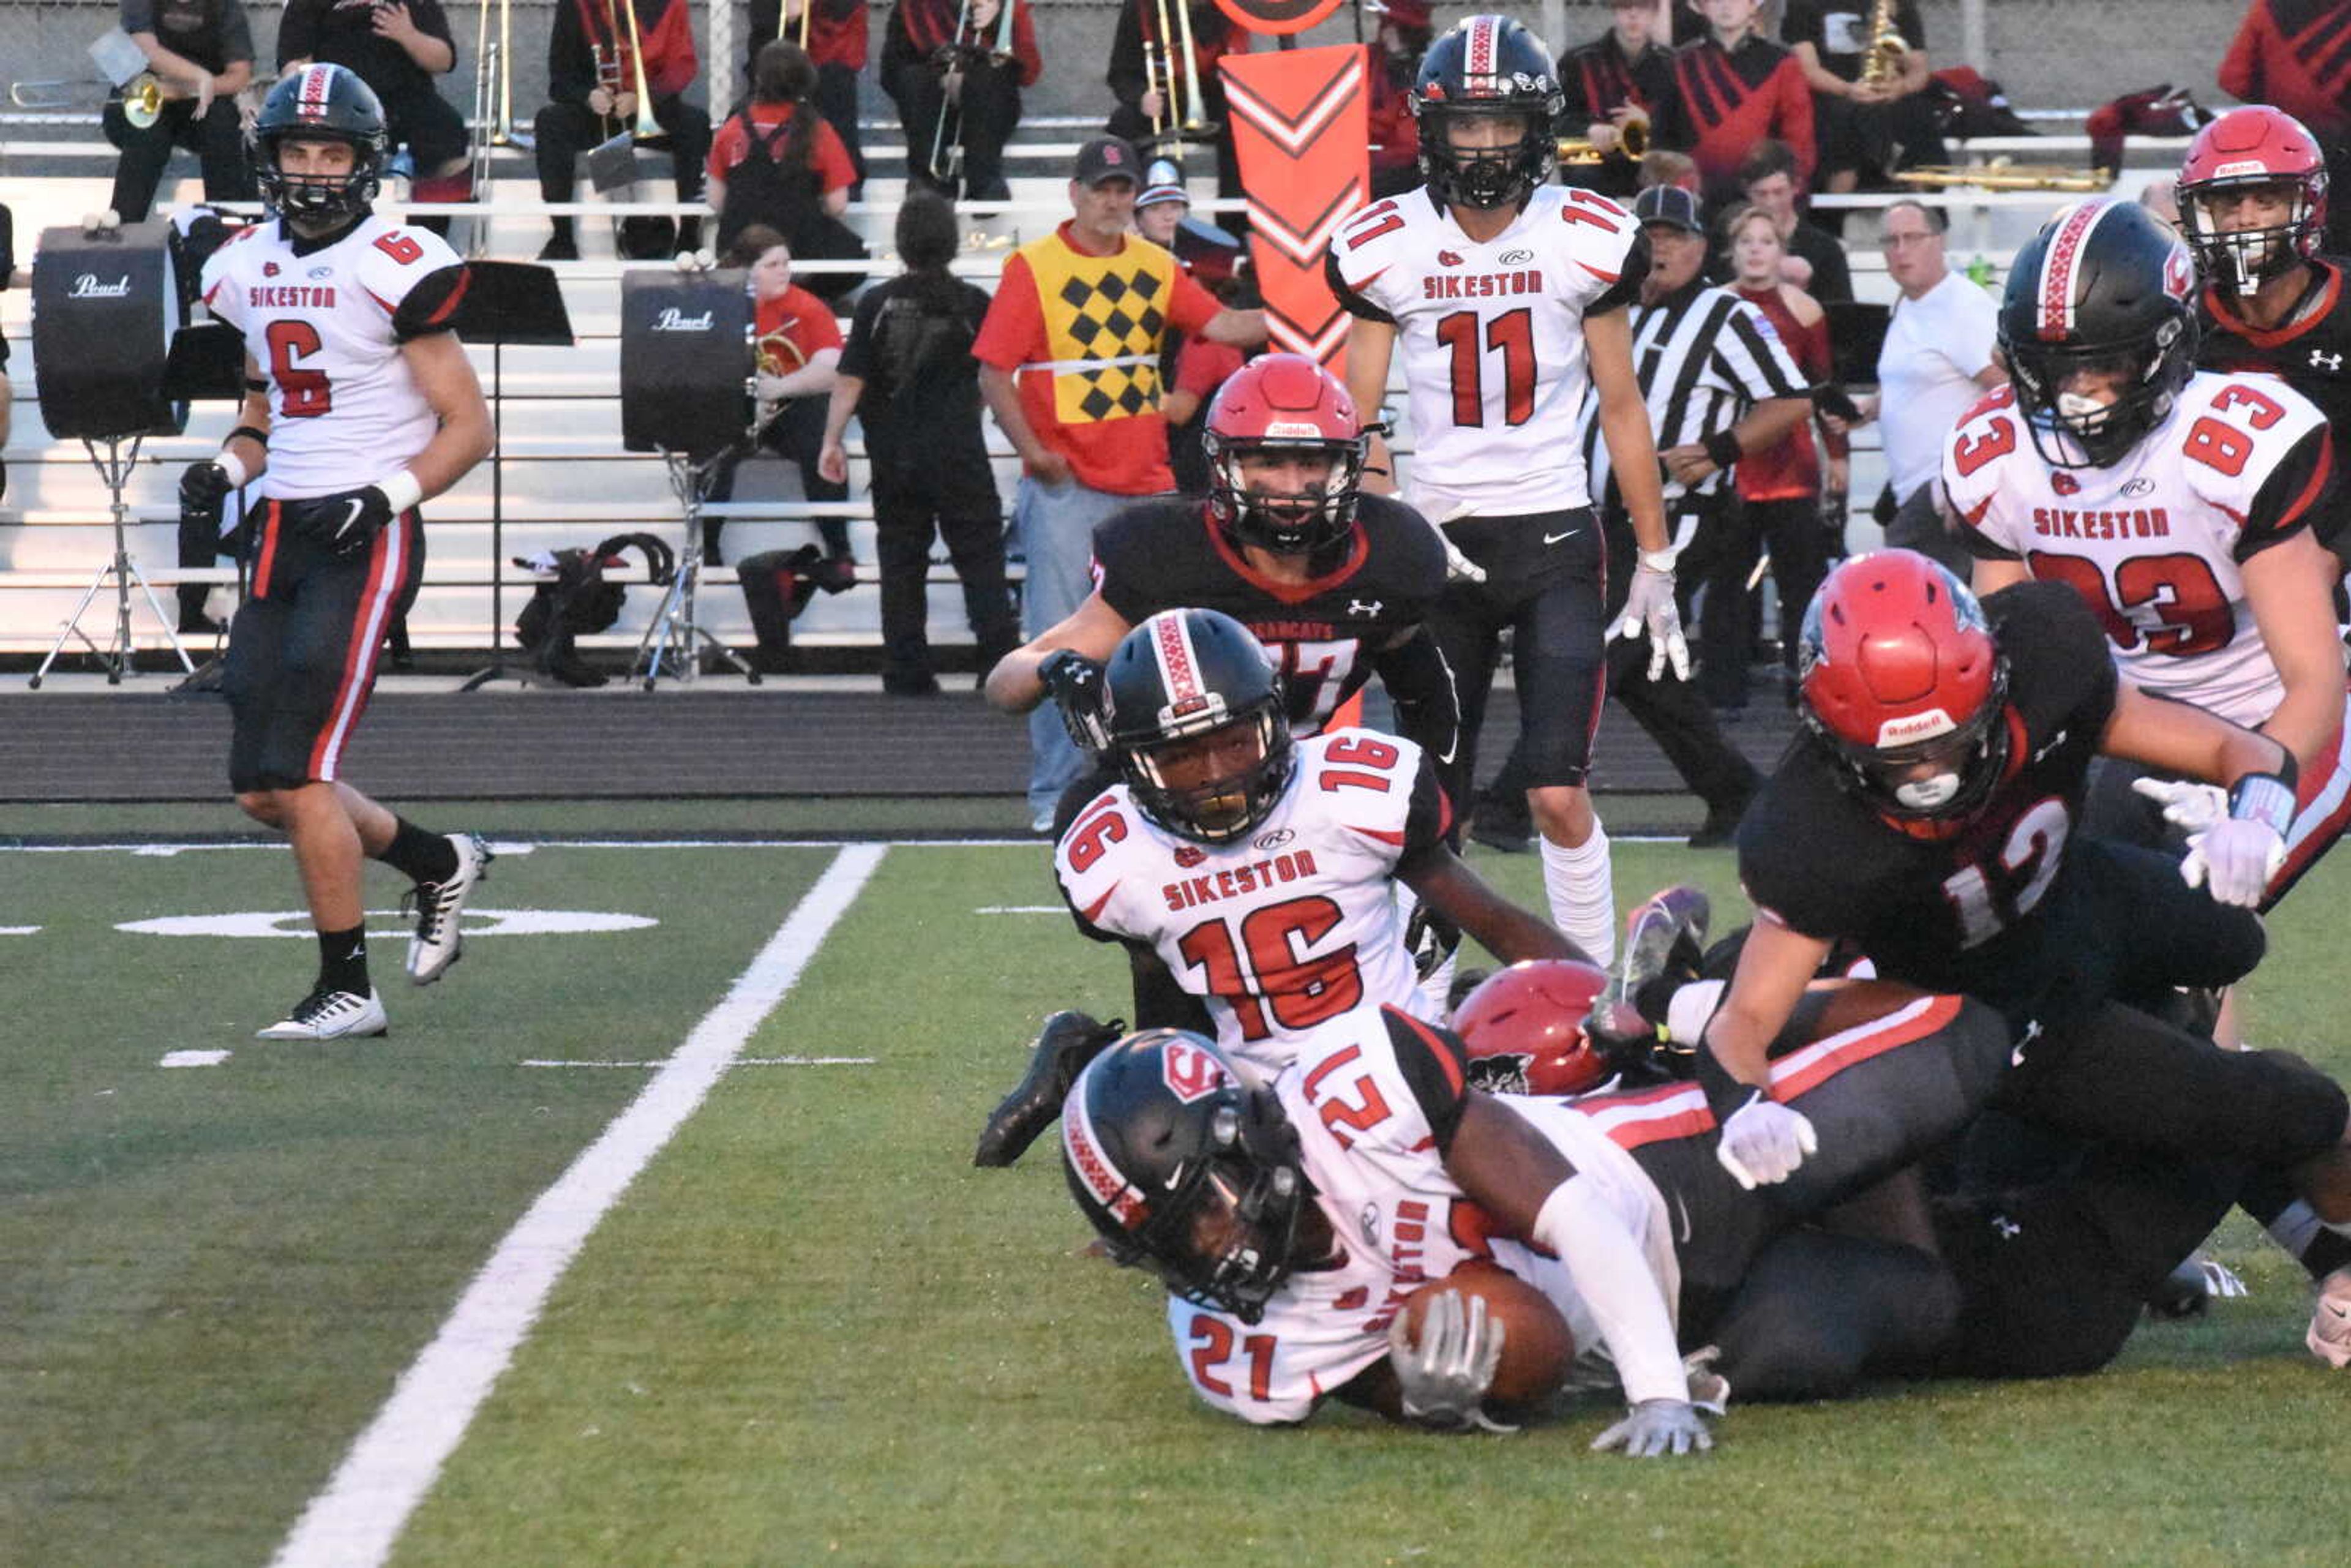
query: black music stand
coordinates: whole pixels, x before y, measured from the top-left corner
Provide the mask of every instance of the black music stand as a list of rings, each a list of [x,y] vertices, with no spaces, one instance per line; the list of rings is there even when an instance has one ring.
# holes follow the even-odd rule
[[[525,685],[555,684],[532,668],[508,665],[503,656],[503,575],[506,559],[503,539],[502,350],[509,342],[526,346],[571,347],[575,340],[554,271],[546,266],[522,262],[476,261],[469,264],[470,279],[454,325],[459,338],[469,342],[489,342],[493,350],[493,382],[490,397],[495,443],[490,459],[493,488],[492,533],[492,664],[469,676],[458,690],[469,693],[502,677],[515,679]]]

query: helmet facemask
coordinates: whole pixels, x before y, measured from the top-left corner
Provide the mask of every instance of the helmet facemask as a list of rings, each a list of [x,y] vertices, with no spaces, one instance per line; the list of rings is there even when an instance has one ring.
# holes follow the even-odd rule
[[[1153,1211],[1125,1247],[1113,1241],[1109,1248],[1117,1262],[1148,1269],[1183,1300],[1226,1311],[1252,1324],[1261,1320],[1266,1303],[1290,1274],[1308,1184],[1292,1157],[1268,1158],[1245,1145],[1243,1111],[1237,1105],[1220,1105],[1210,1113],[1210,1136],[1217,1150],[1184,1169],[1173,1196],[1151,1204]]]
[[[1212,428],[1202,435],[1209,468],[1211,511],[1223,531],[1237,543],[1286,554],[1314,554],[1332,548],[1349,538],[1354,522],[1368,438],[1333,441],[1316,434],[1311,438],[1236,440],[1221,437]],[[1291,494],[1269,491],[1244,475],[1244,461],[1252,457],[1274,457],[1321,453],[1332,460],[1324,479]]]
[[[381,183],[371,147],[358,139],[322,130],[303,129],[265,135],[256,139],[256,177],[264,198],[282,214],[313,223],[332,224],[358,215],[377,194]],[[340,173],[286,173],[279,163],[284,147],[299,142],[340,144],[350,148],[354,158],[350,171]]]
[[[1236,715],[1228,714],[1219,699],[1194,719],[1163,726],[1160,738],[1127,742],[1119,748],[1122,770],[1140,810],[1165,830],[1204,843],[1225,843],[1244,836],[1270,815],[1289,782],[1296,757],[1278,695]]]
[[[1520,104],[1499,104],[1488,109],[1469,104],[1417,104],[1423,172],[1433,193],[1446,204],[1480,210],[1499,209],[1525,200],[1537,186],[1549,181],[1554,167],[1557,142],[1547,121]],[[1522,128],[1518,138],[1472,149],[1456,146],[1451,139],[1452,127],[1464,121],[1513,120]]]
[[[2156,328],[2151,339],[2106,345],[2003,343],[2018,402],[2037,454],[2054,468],[2106,467],[2119,462],[2170,413],[2179,392],[2193,374],[2198,334],[2193,313],[2184,305]],[[2115,378],[2118,384],[2111,402],[2067,389],[2068,382],[2084,374]]]
[[[2204,276],[2218,287],[2241,297],[2254,295],[2266,280],[2290,273],[2315,250],[2324,223],[2321,201],[2325,177],[2320,174],[2314,193],[2312,177],[2274,175],[2251,179],[2213,180],[2183,186],[2178,193],[2181,228]],[[2283,224],[2225,232],[2208,207],[2216,198],[2273,186],[2288,192],[2288,216]]]

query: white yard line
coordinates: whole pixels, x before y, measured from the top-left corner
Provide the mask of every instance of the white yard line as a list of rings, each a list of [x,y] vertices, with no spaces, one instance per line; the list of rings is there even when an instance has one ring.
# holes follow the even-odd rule
[[[877,1064],[878,1058],[865,1057],[787,1055],[776,1057],[737,1057],[729,1064],[733,1067],[772,1066],[858,1066]],[[605,1060],[523,1059],[518,1064],[524,1068],[558,1069],[653,1069],[666,1065],[669,1059],[650,1060]]]
[[[519,1220],[468,1287],[434,1339],[402,1375],[390,1399],[357,1440],[324,1490],[313,1499],[272,1561],[279,1568],[373,1568],[383,1562],[528,1333],[553,1288],[601,1219],[705,1097],[758,1026],[789,992],[832,927],[852,904],[887,852],[881,844],[846,845],[717,1006],[705,1015],[636,1098]]]
[[[726,839],[611,838],[569,840],[489,841],[492,851],[500,857],[556,849],[630,850],[716,849],[839,849],[844,846],[841,839]],[[186,853],[234,851],[284,851],[284,841],[257,839],[222,842],[110,842],[64,844],[0,844],[0,854],[119,854],[166,858]],[[1027,847],[1044,851],[1050,848],[1043,839],[1032,837],[961,839],[864,840],[899,849]]]

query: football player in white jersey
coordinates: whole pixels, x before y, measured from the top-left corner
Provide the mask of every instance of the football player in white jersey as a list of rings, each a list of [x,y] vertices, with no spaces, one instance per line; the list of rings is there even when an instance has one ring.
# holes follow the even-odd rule
[[[183,508],[217,511],[229,492],[255,484],[261,498],[252,590],[233,622],[225,684],[234,716],[230,777],[241,808],[289,837],[321,949],[319,977],[310,992],[260,1038],[312,1040],[386,1033],[386,1012],[369,977],[364,940],[361,860],[381,859],[413,881],[419,915],[406,965],[415,984],[434,982],[459,954],[458,913],[490,857],[477,838],[426,833],[341,781],[343,750],[371,691],[388,624],[415,594],[424,553],[417,503],[450,487],[490,450],[489,412],[452,323],[467,275],[439,235],[393,224],[371,212],[385,153],[382,110],[373,92],[350,70],[316,63],[283,78],[270,92],[251,130],[252,160],[274,215],[225,244],[204,267],[202,290],[212,313],[245,336],[249,391],[239,424],[215,457],[191,465],[181,481]]]
[[[1442,1017],[1443,998],[1424,994],[1394,892],[1399,882],[1504,961],[1583,956],[1562,932],[1500,897],[1447,848],[1450,810],[1433,760],[1410,740],[1343,727],[1293,739],[1280,677],[1267,651],[1241,623],[1214,610],[1161,611],[1125,635],[1102,671],[1102,755],[1121,778],[1079,810],[1056,847],[1055,875],[1081,930],[1097,940],[1124,944],[1137,966],[1153,966],[1191,1002],[1186,1013],[1254,1082],[1272,1078],[1314,1038],[1354,1029],[1385,1005],[1425,1018]],[[989,1118],[975,1163],[1008,1166],[1051,1120],[1083,1060],[1115,1036],[1081,1014],[1063,1013],[1047,1026],[1025,1080]]]
[[[2197,372],[2196,269],[2187,246],[2137,204],[2098,199],[2063,211],[2015,258],[2000,319],[2001,345],[2013,380],[1962,417],[1945,447],[1943,479],[1976,561],[1973,586],[1980,596],[2031,577],[2067,582],[2099,617],[2123,678],[2152,694],[2187,702],[2271,736],[2297,763],[2295,817],[2262,904],[2273,904],[2351,821],[2351,769],[2343,755],[2347,682],[2331,599],[2335,563],[2315,531],[2339,504],[2330,434],[2318,408],[2272,376]],[[2138,788],[2188,813],[2209,802],[2211,786],[2143,779]],[[2109,782],[2092,820],[2115,831],[2120,783]]]
[[[1256,1086],[1205,1038],[1172,1030],[1136,1034],[1096,1056],[1073,1085],[1061,1117],[1063,1164],[1072,1194],[1116,1261],[1159,1276],[1179,1359],[1204,1401],[1254,1424],[1301,1422],[1329,1396],[1443,1430],[1492,1428],[1479,1374],[1435,1375],[1395,1325],[1411,1292],[1474,1259],[1489,1259],[1545,1292],[1584,1350],[1604,1345],[1631,1408],[1593,1445],[1650,1458],[1710,1447],[1703,1408],[1719,1415],[1720,1380],[1692,1376],[1682,1358],[1720,1322],[1754,1260],[1804,1219],[1886,1179],[1959,1132],[1991,1099],[2007,1061],[2007,1035],[1995,1013],[1958,998],[1915,995],[1886,1006],[1886,987],[1809,997],[1771,1072],[1779,1093],[1861,1134],[1811,1186],[1776,1198],[1740,1187],[1717,1155],[1719,1134],[1696,1083],[1566,1100],[1489,1093],[1472,1087],[1459,1039],[1391,1008],[1316,1038],[1270,1085]]]
[[[1648,633],[1653,670],[1687,674],[1655,446],[1631,355],[1627,311],[1647,265],[1638,224],[1623,207],[1590,191],[1550,184],[1562,98],[1547,50],[1522,25],[1498,16],[1473,16],[1438,40],[1425,57],[1412,94],[1425,185],[1367,207],[1341,225],[1325,269],[1339,301],[1353,314],[1347,384],[1361,409],[1383,403],[1393,354],[1401,346],[1415,443],[1411,501],[1447,535],[1457,574],[1429,622],[1458,683],[1463,728],[1452,789],[1463,800],[1502,631],[1511,629],[1520,716],[1519,745],[1553,919],[1604,965],[1614,952],[1614,906],[1607,842],[1584,784],[1604,685],[1604,636]],[[1587,389],[1593,393],[1641,551],[1625,612],[1613,632],[1604,630],[1604,555],[1574,434]],[[1392,460],[1381,443],[1370,457],[1370,488],[1385,484]]]

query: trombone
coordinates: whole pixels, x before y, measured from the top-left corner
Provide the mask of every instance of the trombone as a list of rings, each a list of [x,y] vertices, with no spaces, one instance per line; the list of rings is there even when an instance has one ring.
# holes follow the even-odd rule
[[[636,141],[642,141],[658,138],[663,132],[652,110],[652,100],[643,59],[642,41],[634,11],[634,0],[606,0],[613,34],[613,57],[610,62],[613,86],[617,86],[621,75],[618,58],[620,26],[623,15],[626,18],[630,62],[633,69],[633,93],[635,99],[635,119],[630,132]]]
[[[112,97],[115,89],[102,83],[88,83],[61,79],[12,82],[8,99],[15,107],[28,110],[59,110],[101,104]],[[145,131],[159,120],[164,99],[161,79],[151,70],[139,72],[120,88],[120,100],[125,120],[132,128]]]
[[[1174,15],[1171,26],[1171,0],[1155,0],[1159,80],[1154,80],[1151,74],[1152,45],[1147,39],[1144,47],[1147,87],[1159,88],[1163,110],[1153,119],[1154,141],[1203,141],[1212,137],[1218,127],[1207,120],[1188,0],[1172,0]],[[1177,49],[1181,51],[1180,73],[1177,62]]]
[[[490,4],[482,0],[477,26],[473,114],[470,124],[480,146],[503,147],[517,144],[513,127],[511,56],[511,0],[499,0],[498,37],[494,44],[490,37]],[[485,153],[482,172],[486,173],[486,157]],[[496,102],[495,118],[492,112],[493,99]]]
[[[1646,110],[1635,106],[1619,130],[1615,151],[1630,161],[1637,162],[1647,152],[1651,127],[1651,118]],[[1592,165],[1601,163],[1607,155],[1591,139],[1561,137],[1556,143],[1557,161],[1562,165]]]
[[[971,20],[972,0],[961,0],[953,42],[947,47],[942,104],[926,167],[934,176],[951,185],[960,180],[963,157],[963,113],[959,99],[967,63],[982,50],[982,37]],[[985,47],[987,57],[1002,63],[1014,56],[1014,8],[1019,0],[1000,0],[992,37]],[[952,139],[946,132],[950,113],[955,116],[956,130]],[[944,172],[939,164],[943,151],[949,158]]]
[[[803,0],[796,26],[789,17],[789,0],[779,0],[776,40],[784,40],[788,31],[794,31],[798,35],[793,40],[803,50],[808,49],[810,35],[811,20],[815,0]]]
[[[2111,189],[2114,180],[2096,169],[2016,166],[2004,156],[1980,167],[1922,166],[1895,172],[1892,177],[1898,183],[1926,187],[1971,185],[1990,190],[2097,193]]]

